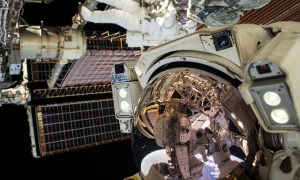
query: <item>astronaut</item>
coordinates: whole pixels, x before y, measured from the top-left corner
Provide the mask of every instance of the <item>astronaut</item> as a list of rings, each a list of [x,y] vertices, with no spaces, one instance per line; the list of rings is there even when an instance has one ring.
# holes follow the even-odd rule
[[[86,6],[81,6],[80,10],[80,14],[85,21],[96,23],[109,23],[116,24],[126,29],[127,29],[127,43],[130,47],[153,46],[158,45],[165,42],[185,35],[194,32],[196,28],[197,23],[193,21],[189,21],[184,24],[179,23],[176,17],[176,9],[171,1],[165,1],[160,4],[160,8],[158,10],[145,7],[141,6],[138,2],[131,0],[97,0],[98,2],[105,3],[112,6],[116,8],[103,11],[98,10],[90,11]],[[156,1],[152,0],[145,0],[146,3],[153,6]]]

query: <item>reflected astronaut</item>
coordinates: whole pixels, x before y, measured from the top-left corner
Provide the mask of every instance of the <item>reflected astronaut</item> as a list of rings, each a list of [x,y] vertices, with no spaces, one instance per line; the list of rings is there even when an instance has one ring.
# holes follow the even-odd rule
[[[247,106],[242,100],[234,88],[225,79],[219,78],[214,79],[211,74],[199,75],[205,73],[200,71],[196,71],[192,73],[188,71],[182,72],[173,72],[163,76],[148,85],[141,97],[147,97],[141,101],[136,118],[138,129],[150,138],[154,138],[159,146],[165,148],[167,153],[171,160],[166,164],[158,164],[157,166],[165,165],[168,172],[165,176],[171,179],[200,179],[203,175],[202,170],[210,155],[213,159],[213,162],[217,165],[218,177],[223,178],[227,177],[233,170],[239,166],[239,161],[231,161],[231,155],[229,147],[233,146],[242,148],[245,154],[248,154],[247,144],[250,129],[244,126],[244,124],[251,124],[256,121],[255,116],[249,112],[242,112],[245,114],[234,114],[229,106],[230,103],[238,102],[240,107],[245,110]],[[248,122],[243,123],[239,118],[247,118]],[[151,170],[148,176],[153,176]],[[235,127],[235,134],[231,131]],[[231,97],[230,101],[226,98]]]

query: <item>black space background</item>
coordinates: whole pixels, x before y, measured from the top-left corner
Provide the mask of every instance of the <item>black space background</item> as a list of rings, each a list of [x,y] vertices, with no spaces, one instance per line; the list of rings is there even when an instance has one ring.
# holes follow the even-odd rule
[[[3,105],[0,109],[0,131],[1,153],[0,157],[1,167],[0,180],[39,179],[66,179],[85,179],[83,180],[103,179],[116,180],[123,179],[134,174],[138,171],[138,166],[135,162],[134,156],[140,155],[151,149],[147,148],[147,146],[135,144],[134,147],[144,147],[132,150],[131,140],[122,141],[91,148],[40,158],[32,158],[29,133],[29,129],[26,112],[23,106],[9,105]],[[39,25],[42,20],[45,26],[54,26],[52,27],[72,25],[71,17],[78,11],[78,0],[55,0],[50,4],[25,3],[24,10],[22,17],[31,25]],[[84,29],[89,30],[105,31],[109,30],[113,32],[123,31],[125,30],[115,25],[105,24],[96,24],[88,23]],[[99,9],[103,9],[105,6],[98,4]],[[143,143],[147,143],[142,139]]]

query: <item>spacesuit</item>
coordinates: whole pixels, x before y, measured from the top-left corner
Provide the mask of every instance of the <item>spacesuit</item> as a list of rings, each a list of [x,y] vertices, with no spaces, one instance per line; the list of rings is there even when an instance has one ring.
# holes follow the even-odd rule
[[[132,0],[97,0],[98,2],[105,3],[114,7],[118,9],[113,9],[102,11],[98,10],[94,11],[91,11],[83,5],[80,10],[82,18],[87,21],[95,23],[109,23],[116,24],[126,29],[127,29],[127,36],[126,41],[129,47],[153,46],[158,45],[165,42],[185,35],[195,31],[196,29],[196,22],[190,21],[183,25],[178,22],[176,18],[176,10],[171,1],[165,1],[162,5],[162,11],[158,12],[154,10],[149,10],[149,8],[143,7],[137,2]],[[151,4],[155,1],[151,0],[145,0],[146,4]]]

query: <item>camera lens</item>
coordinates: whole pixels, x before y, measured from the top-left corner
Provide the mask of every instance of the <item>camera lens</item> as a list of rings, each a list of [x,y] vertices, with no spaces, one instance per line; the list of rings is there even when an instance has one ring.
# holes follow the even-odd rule
[[[230,44],[229,37],[225,36],[222,36],[217,39],[217,40],[219,47],[225,47],[229,45]]]
[[[216,51],[218,51],[232,47],[231,37],[231,33],[228,31],[223,31],[225,32],[220,32],[212,35],[214,44]]]
[[[120,74],[125,72],[124,64],[122,63],[120,64],[116,64],[114,65],[115,71],[116,74]]]

